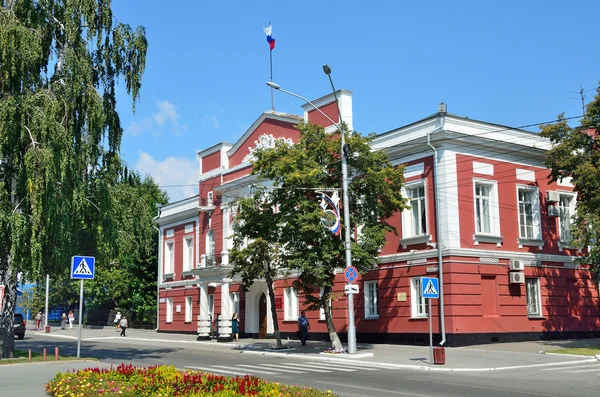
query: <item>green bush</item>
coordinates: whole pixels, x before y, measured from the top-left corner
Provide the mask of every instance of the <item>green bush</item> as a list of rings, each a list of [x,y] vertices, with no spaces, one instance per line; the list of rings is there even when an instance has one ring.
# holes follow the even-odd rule
[[[241,377],[228,377],[193,371],[189,370],[181,371],[172,366],[156,366],[145,368],[122,364],[115,368],[90,368],[74,372],[60,373],[56,375],[54,379],[46,384],[46,391],[49,395],[57,397],[81,397],[104,396],[137,397],[206,397],[210,396],[223,397],[252,396],[279,397],[332,397],[337,396],[330,391],[325,392],[317,389],[283,385],[277,383],[273,383],[248,375]]]

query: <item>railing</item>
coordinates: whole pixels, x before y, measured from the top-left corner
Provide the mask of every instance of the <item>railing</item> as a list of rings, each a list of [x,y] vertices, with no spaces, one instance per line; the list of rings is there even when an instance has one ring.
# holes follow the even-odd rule
[[[222,255],[220,254],[206,254],[205,259],[205,263],[206,267],[210,267],[219,266],[222,264]]]
[[[210,199],[208,198],[200,198],[200,206],[203,207],[213,207],[220,204],[220,201],[218,197]]]

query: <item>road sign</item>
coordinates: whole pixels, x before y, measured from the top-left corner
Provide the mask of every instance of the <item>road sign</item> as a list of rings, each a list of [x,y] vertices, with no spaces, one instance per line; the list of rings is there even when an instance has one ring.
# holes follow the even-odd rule
[[[71,279],[82,279],[80,280],[89,279],[93,279],[95,272],[95,258],[86,256],[73,256],[71,266]]]
[[[346,284],[345,287],[344,291],[346,295],[353,294],[358,294],[359,292],[359,286],[356,284]]]
[[[422,297],[426,298],[439,298],[439,282],[438,278],[422,277],[421,278]]]
[[[345,281],[348,283],[354,283],[358,277],[358,271],[356,267],[352,266],[348,266],[345,270],[344,274],[345,276]]]

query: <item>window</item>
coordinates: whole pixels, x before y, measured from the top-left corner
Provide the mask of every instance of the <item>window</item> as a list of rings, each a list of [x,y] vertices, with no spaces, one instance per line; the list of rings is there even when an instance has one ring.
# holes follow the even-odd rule
[[[492,186],[477,182],[475,185],[475,208],[476,233],[482,233],[491,234],[491,194]]]
[[[411,279],[411,316],[414,318],[420,318],[427,317],[428,315],[426,299],[422,295],[421,277],[415,277]]]
[[[407,194],[408,202],[411,207],[409,211],[410,215],[410,224],[407,230],[409,234],[407,237],[412,237],[426,234],[427,230],[427,222],[425,200],[425,188],[423,183],[419,185],[411,188],[407,188]]]
[[[166,303],[167,303],[166,318],[166,322],[168,323],[172,323],[173,321],[173,299],[171,298],[167,298]]]
[[[575,195],[571,194],[565,194],[561,193],[559,196],[559,231],[560,241],[566,243],[570,243],[572,238],[571,227],[572,223],[572,218],[575,212]]]
[[[192,269],[193,259],[193,237],[186,237],[184,240],[183,266],[183,271],[188,271]]]
[[[174,245],[173,241],[168,241],[170,242],[166,242],[165,262],[164,271],[165,274],[170,274],[174,273]]]
[[[320,309],[320,320],[324,320],[326,319],[325,314],[325,310],[322,306]],[[320,288],[320,297],[323,297],[325,288]],[[330,297],[328,300],[330,309],[330,313],[331,311],[331,306],[332,302]]]
[[[285,288],[284,293],[284,319],[289,321],[293,320],[297,320],[298,316],[298,301],[297,292],[294,288],[290,287],[291,288]]]
[[[368,281],[364,283],[364,291],[365,313],[365,318],[379,318],[378,309],[378,285],[377,281]]]
[[[234,312],[239,314],[240,310],[240,294],[237,292],[233,292],[235,293],[230,293],[230,302],[232,310],[232,314]]]
[[[188,296],[186,297],[185,316],[185,322],[192,322],[192,299],[194,299],[190,296]]]
[[[208,311],[209,313],[211,318],[214,319],[214,296],[215,295],[212,294],[208,295]]]
[[[541,302],[539,282],[539,278],[526,278],[527,310],[528,316],[541,316]]]
[[[520,238],[529,239],[541,239],[540,220],[539,194],[537,188],[525,187],[519,187],[518,192],[519,229]]]
[[[207,234],[206,254],[206,258],[207,264],[212,265],[215,263],[215,257],[214,259],[215,251],[215,242],[214,233],[213,229],[210,229]]]

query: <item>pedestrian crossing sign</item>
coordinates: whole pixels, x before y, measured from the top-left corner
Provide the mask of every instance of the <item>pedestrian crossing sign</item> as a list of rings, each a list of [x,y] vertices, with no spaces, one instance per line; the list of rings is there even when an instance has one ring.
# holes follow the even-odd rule
[[[421,281],[422,295],[425,298],[439,298],[439,282],[438,278],[425,277],[421,277]]]
[[[71,266],[71,279],[93,279],[95,271],[95,258],[86,256],[73,256]]]

